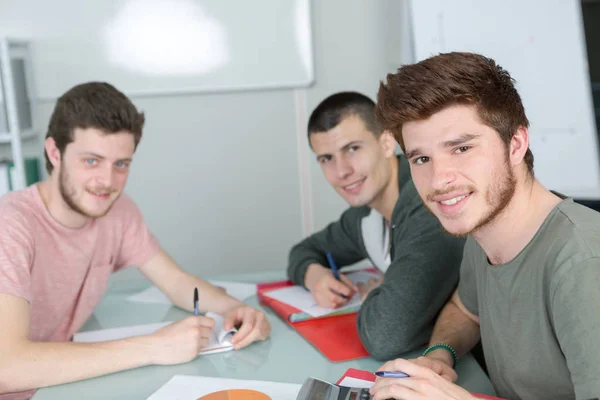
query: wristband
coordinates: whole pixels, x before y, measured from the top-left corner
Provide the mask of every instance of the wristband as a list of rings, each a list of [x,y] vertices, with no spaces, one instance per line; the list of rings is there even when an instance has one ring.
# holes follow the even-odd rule
[[[454,369],[458,361],[458,357],[456,352],[450,345],[443,343],[438,343],[429,347],[424,351],[422,355],[424,356],[430,352],[437,349],[444,349],[448,351],[452,356],[453,363],[452,368]]]

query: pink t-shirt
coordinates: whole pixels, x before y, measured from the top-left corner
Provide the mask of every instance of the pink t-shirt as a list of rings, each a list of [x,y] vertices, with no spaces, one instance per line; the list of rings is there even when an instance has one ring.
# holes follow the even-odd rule
[[[88,319],[101,298],[111,273],[128,266],[141,266],[159,251],[159,244],[148,229],[138,208],[127,195],[123,193],[104,217],[89,220],[84,227],[75,229],[65,227],[53,219],[42,200],[36,184],[23,190],[6,194],[0,198],[0,292],[23,298],[30,303],[30,324],[29,339],[35,341],[69,341]],[[28,399],[34,391],[0,395],[0,400]]]

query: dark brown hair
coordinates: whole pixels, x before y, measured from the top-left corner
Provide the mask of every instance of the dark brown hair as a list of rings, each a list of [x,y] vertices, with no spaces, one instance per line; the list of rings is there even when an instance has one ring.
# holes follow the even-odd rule
[[[313,111],[309,119],[308,126],[308,136],[314,133],[326,132],[334,128],[346,118],[352,115],[358,116],[363,122],[368,130],[378,137],[382,131],[376,123],[374,111],[375,107],[375,102],[368,97],[358,92],[339,92],[326,97]]]
[[[65,93],[58,99],[49,123],[46,138],[53,137],[62,157],[64,153],[66,146],[74,140],[74,128],[96,128],[108,134],[127,131],[133,134],[136,148],[141,139],[145,118],[144,114],[139,112],[128,97],[111,85],[103,82],[89,82],[75,86]],[[46,167],[48,173],[52,173],[53,167],[45,151]]]
[[[519,127],[528,127],[529,123],[520,97],[514,85],[514,81],[508,73],[493,60],[478,54],[459,52],[439,54],[414,64],[402,66],[395,74],[387,74],[387,83],[381,82],[375,112],[377,120],[382,129],[392,132],[403,150],[405,149],[402,137],[402,125],[407,122],[426,119],[447,107],[458,104],[475,106],[477,112],[483,123],[497,131],[500,137],[507,146]],[[533,154],[528,148],[524,160],[531,175],[533,175]]]

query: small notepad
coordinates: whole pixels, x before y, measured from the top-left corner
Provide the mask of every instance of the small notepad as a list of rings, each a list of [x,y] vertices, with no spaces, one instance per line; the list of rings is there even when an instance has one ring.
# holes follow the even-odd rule
[[[73,338],[73,342],[98,342],[123,339],[128,337],[151,334],[175,321],[169,322],[165,322],[115,328],[90,331],[76,333]],[[237,330],[236,329],[224,330],[224,319],[222,315],[210,312],[206,312],[205,316],[215,319],[215,325],[209,343],[200,352],[200,354],[209,354],[233,350],[233,345],[230,340]]]

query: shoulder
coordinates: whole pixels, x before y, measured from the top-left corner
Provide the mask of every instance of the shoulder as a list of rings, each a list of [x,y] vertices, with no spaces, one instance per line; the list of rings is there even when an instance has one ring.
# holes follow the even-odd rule
[[[371,215],[373,210],[367,206],[363,206],[359,207],[350,207],[343,211],[339,221],[343,223],[347,223],[352,222],[359,223],[362,219]]]
[[[545,230],[542,242],[543,246],[547,248],[549,258],[556,259],[558,265],[568,260],[575,262],[582,261],[589,258],[596,258],[600,257],[600,213],[580,204],[576,203],[569,199],[562,202],[558,205],[556,210],[547,222],[548,226]]]
[[[10,192],[0,198],[0,240],[5,243],[9,243],[13,246],[34,246],[34,232],[39,229],[43,223],[45,210],[40,198],[36,198],[35,187],[30,187],[19,191]]]
[[[39,214],[42,210],[41,199],[36,198],[36,192],[37,188],[34,186],[30,186],[30,187],[17,191],[10,192],[0,197],[0,219],[5,223],[10,221],[19,222],[29,222],[34,216]]]
[[[551,217],[547,220],[547,226],[539,243],[539,250],[546,255],[545,274],[550,274],[555,282],[567,274],[572,273],[573,269],[585,263],[589,264],[590,260],[600,260],[600,213],[569,199],[561,202]]]

